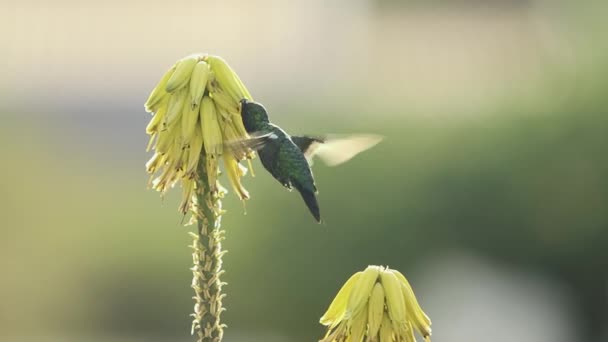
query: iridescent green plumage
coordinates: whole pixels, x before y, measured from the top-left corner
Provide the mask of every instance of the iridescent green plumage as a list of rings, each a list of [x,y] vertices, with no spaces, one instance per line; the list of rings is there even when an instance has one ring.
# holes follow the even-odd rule
[[[316,197],[317,190],[309,163],[304,154],[314,139],[305,137],[292,137],[279,127],[270,122],[265,108],[261,105],[251,101],[243,100],[241,112],[243,123],[248,133],[264,137],[264,143],[258,150],[258,154],[265,169],[284,186],[289,189],[294,188],[298,190],[317,222],[321,222],[319,206]],[[301,149],[294,141],[300,143]]]

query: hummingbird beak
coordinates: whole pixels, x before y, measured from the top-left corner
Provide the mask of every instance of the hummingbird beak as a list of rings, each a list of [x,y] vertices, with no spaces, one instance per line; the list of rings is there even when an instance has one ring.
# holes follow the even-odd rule
[[[245,98],[241,99],[239,103],[240,103],[240,112],[241,116],[244,116],[245,112],[246,105],[249,103],[249,100]]]

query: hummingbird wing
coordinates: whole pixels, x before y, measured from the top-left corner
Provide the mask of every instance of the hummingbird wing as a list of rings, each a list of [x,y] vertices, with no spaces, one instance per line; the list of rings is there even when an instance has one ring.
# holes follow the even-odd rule
[[[335,166],[343,163],[351,159],[358,154],[378,144],[383,138],[381,135],[361,134],[359,135],[353,135],[342,137],[335,136],[326,138],[303,136],[292,136],[292,140],[301,150],[311,165],[314,156],[319,156],[328,166]]]
[[[244,156],[251,150],[258,150],[265,146],[268,142],[277,139],[276,134],[271,132],[267,133],[251,133],[250,138],[233,140],[224,142],[224,147],[229,148],[234,155],[239,157]]]
[[[303,136],[291,136],[291,139],[294,143],[302,152],[306,158],[311,167],[313,163],[313,158],[316,152],[323,143],[325,143],[325,138],[321,137]]]

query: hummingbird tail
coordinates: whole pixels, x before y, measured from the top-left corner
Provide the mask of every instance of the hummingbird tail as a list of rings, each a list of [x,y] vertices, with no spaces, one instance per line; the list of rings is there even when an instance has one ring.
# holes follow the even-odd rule
[[[322,222],[321,220],[320,211],[315,192],[301,187],[295,184],[294,185],[300,193],[304,201],[312,214],[318,223]]]

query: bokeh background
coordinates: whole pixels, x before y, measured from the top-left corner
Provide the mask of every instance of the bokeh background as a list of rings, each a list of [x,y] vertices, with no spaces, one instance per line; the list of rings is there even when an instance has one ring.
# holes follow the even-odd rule
[[[316,225],[297,195],[286,191],[256,164],[257,177],[244,180],[253,197],[245,207],[232,195],[225,200],[226,258],[226,341],[316,341],[324,333],[317,321],[346,278],[369,264],[387,265],[406,273],[434,324],[433,341],[608,341],[608,26],[606,1],[513,0],[473,1],[308,0],[304,1],[133,1],[1,0],[0,11],[0,341],[193,341],[189,335],[191,306],[189,228],[180,226],[177,191],[161,201],[157,193],[146,189],[145,126],[150,117],[142,108],[148,94],[164,71],[179,58],[197,51],[221,55],[231,63],[257,100],[265,104],[274,121],[292,133],[375,133],[385,135],[385,142],[336,169],[317,163],[315,169],[325,225]]]

